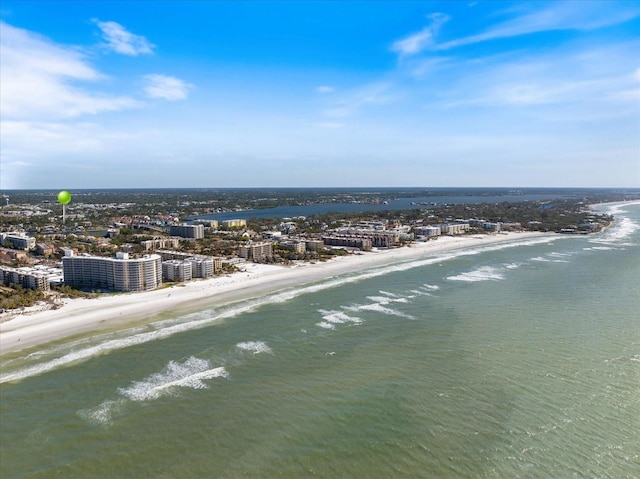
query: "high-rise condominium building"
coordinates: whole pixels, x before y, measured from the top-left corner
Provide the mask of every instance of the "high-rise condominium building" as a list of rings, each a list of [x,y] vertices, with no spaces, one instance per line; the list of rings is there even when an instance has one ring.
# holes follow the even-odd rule
[[[127,253],[118,253],[117,258],[108,258],[92,256],[77,256],[63,257],[64,284],[77,288],[93,288],[108,289],[118,291],[139,291],[155,289],[162,284],[162,269],[160,256],[155,254],[135,259],[129,259]]]

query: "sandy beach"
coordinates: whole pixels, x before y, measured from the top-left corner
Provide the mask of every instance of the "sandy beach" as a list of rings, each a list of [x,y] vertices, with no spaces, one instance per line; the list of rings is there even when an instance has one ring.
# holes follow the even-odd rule
[[[97,298],[66,299],[61,308],[19,315],[0,324],[0,353],[5,354],[71,336],[96,332],[125,326],[145,320],[152,321],[161,313],[198,311],[205,308],[253,298],[283,289],[306,284],[344,274],[428,257],[451,250],[524,240],[549,235],[544,233],[523,233],[443,237],[437,240],[424,243],[413,243],[408,247],[375,251],[335,258],[329,261],[312,264],[308,263],[291,266],[266,265],[247,263],[239,265],[242,271],[229,275],[202,280],[146,292],[107,295]]]

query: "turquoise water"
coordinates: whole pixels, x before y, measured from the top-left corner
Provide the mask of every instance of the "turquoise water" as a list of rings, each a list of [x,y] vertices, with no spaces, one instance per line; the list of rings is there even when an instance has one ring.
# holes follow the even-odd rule
[[[557,236],[430,257],[337,278],[214,310],[208,310],[69,344],[52,344],[35,353],[3,356],[0,377],[0,478],[55,478],[352,477],[356,478],[431,477],[557,477],[640,478],[640,204],[606,208],[616,214],[617,224],[602,234],[590,237]]]

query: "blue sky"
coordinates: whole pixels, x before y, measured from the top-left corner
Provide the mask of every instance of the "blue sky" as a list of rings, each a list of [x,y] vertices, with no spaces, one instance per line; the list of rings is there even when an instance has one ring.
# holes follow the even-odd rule
[[[279,2],[257,1],[3,1],[0,8],[0,189],[29,188],[365,186],[537,186],[640,187],[640,3],[633,1],[469,1]]]

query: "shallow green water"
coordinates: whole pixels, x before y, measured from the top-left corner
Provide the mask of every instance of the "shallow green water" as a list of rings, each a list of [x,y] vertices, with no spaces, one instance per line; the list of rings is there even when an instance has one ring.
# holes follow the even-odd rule
[[[71,344],[59,344],[27,357],[3,359],[0,392],[0,478],[53,478],[352,477],[356,478],[423,477],[640,477],[640,205],[616,208],[617,225],[598,237],[556,237],[432,258],[339,278],[218,310],[204,311],[152,325]]]

